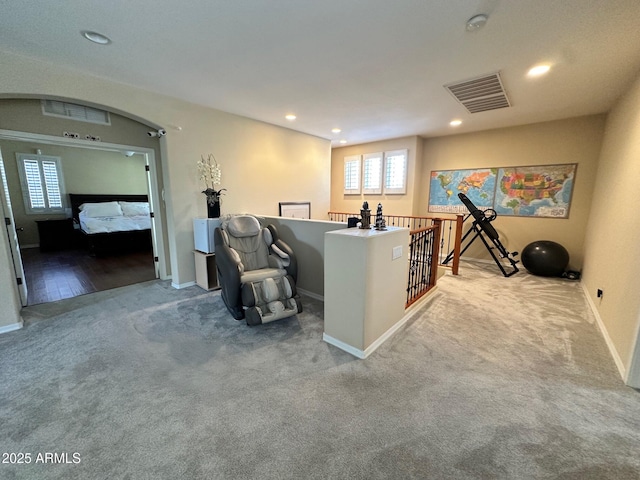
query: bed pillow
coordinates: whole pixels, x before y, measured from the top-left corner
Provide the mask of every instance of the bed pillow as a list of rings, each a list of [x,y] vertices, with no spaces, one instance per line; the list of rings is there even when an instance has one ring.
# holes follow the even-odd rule
[[[149,203],[145,202],[134,202],[120,201],[119,203],[123,212],[124,216],[135,216],[144,215],[148,216],[150,213]]]
[[[88,217],[107,217],[122,216],[123,212],[118,202],[114,201],[112,202],[88,203],[83,204],[78,208]]]

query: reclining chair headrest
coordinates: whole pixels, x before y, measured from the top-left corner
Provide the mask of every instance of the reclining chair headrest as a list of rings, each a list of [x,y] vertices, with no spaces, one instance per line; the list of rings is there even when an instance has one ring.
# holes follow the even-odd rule
[[[256,236],[262,229],[258,221],[255,217],[248,215],[240,215],[231,218],[227,225],[228,232],[234,237],[238,238]]]

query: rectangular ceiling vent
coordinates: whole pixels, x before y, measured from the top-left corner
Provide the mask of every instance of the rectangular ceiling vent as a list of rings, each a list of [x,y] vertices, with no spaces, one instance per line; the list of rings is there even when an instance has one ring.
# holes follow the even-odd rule
[[[41,100],[43,115],[59,117],[80,121],[104,125],[110,125],[110,119],[109,112],[81,105],[65,102],[50,100]]]
[[[456,99],[460,103],[471,113],[475,113],[503,108],[510,107],[510,103],[502,84],[499,72],[492,74],[460,82],[449,84],[444,86]]]

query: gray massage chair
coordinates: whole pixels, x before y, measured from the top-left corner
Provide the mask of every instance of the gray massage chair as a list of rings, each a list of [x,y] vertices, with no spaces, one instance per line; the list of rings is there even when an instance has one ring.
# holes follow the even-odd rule
[[[240,215],[232,217],[215,230],[214,239],[218,280],[222,290],[222,299],[230,312],[236,320],[246,319],[247,325],[256,325],[292,316],[302,311],[302,306],[296,292],[297,264],[295,255],[289,246],[279,238],[276,228],[272,225],[262,228],[258,220],[252,215]]]

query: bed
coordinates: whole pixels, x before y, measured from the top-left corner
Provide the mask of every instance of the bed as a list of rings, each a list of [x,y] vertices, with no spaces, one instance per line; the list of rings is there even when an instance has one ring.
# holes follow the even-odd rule
[[[69,194],[70,203],[72,210],[74,229],[80,232],[83,242],[87,247],[90,254],[95,256],[109,254],[152,249],[151,220],[147,195],[109,194]]]

